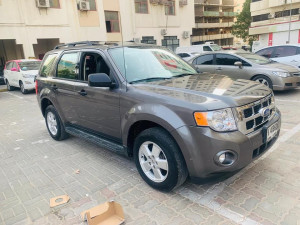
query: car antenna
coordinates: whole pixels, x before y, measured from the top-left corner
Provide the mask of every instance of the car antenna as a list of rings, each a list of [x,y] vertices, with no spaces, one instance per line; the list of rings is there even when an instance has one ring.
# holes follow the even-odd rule
[[[123,54],[123,59],[125,78],[125,87],[127,93],[127,78],[126,65],[125,54],[124,43],[123,32],[122,25],[122,21],[121,14],[118,15],[120,15],[120,19],[121,35],[122,44]]]

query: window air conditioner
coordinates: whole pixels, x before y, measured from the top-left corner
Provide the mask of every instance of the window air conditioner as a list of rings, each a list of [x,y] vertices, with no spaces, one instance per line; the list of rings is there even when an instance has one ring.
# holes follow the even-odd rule
[[[50,7],[50,3],[49,0],[36,0],[36,6],[39,8],[49,8]]]
[[[81,11],[89,11],[90,9],[90,3],[89,2],[84,0],[80,0],[78,4],[78,9]]]

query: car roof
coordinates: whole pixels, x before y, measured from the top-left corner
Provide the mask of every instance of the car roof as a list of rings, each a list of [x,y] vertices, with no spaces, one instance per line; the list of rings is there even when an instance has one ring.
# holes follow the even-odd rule
[[[217,51],[213,51],[202,53],[199,54],[201,55],[198,55],[190,59],[189,61],[193,61],[196,58],[200,56],[211,54],[221,54],[219,53],[224,54],[236,55],[241,54],[253,54],[255,53],[249,52],[241,49],[239,50],[231,50]]]
[[[263,49],[275,47],[284,47],[289,46],[296,47],[300,47],[300,44],[286,44],[284,45],[279,45],[267,46],[262,48],[257,51],[259,51]]]

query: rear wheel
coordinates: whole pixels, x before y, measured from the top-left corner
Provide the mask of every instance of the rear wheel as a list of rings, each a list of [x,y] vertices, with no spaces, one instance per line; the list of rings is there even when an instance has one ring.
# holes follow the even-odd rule
[[[26,90],[22,81],[20,81],[20,87],[22,94],[24,94],[28,93],[28,90]]]
[[[267,76],[261,75],[256,76],[253,80],[256,81],[257,81],[267,86],[271,89],[273,89],[273,85],[271,80]]]
[[[156,127],[154,128],[150,128],[140,133],[136,139],[134,145],[134,156],[136,165],[139,172],[142,178],[152,187],[159,190],[164,191],[170,191],[184,183],[186,179],[188,174],[185,162],[179,148],[177,144],[167,131],[161,128]]]
[[[14,90],[14,88],[10,86],[9,81],[7,79],[6,82],[7,90],[10,91]]]
[[[59,141],[60,140],[66,139],[68,136],[66,132],[59,116],[56,110],[53,105],[50,105],[46,108],[45,113],[45,119],[47,127],[49,133],[52,138]]]

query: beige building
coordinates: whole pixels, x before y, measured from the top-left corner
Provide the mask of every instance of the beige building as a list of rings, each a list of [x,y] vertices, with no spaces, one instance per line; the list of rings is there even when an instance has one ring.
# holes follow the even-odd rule
[[[7,60],[33,57],[38,58],[42,58],[45,53],[53,48],[60,43],[65,43],[88,40],[95,41],[121,41],[123,36],[124,41],[134,40],[152,44],[163,45],[173,49],[180,45],[189,45],[191,32],[194,25],[194,5],[193,0],[100,0],[0,0],[0,67]]]
[[[261,47],[268,46],[284,44],[288,43],[293,44],[300,44],[300,38],[300,0],[252,0],[251,7],[251,11],[252,21],[251,26],[249,30],[250,35],[259,35],[259,44]]]
[[[213,41],[217,44],[224,46],[231,46],[237,44],[235,43],[241,41],[237,39],[231,34],[232,26],[236,18],[237,14],[241,11],[244,0],[195,0],[195,19],[196,25],[193,30],[192,39],[192,44],[200,44],[204,43],[208,41]]]

